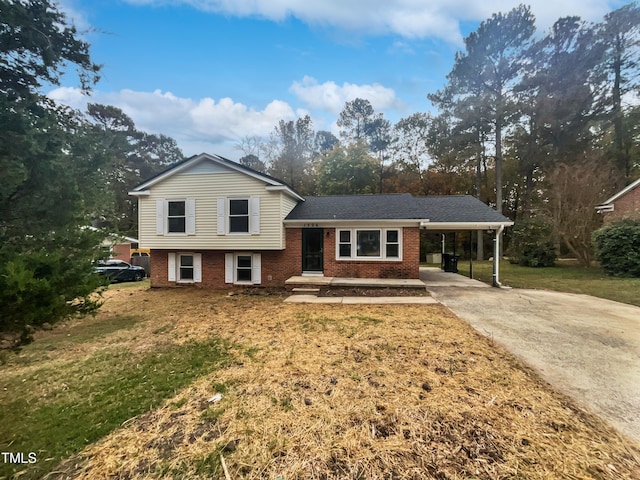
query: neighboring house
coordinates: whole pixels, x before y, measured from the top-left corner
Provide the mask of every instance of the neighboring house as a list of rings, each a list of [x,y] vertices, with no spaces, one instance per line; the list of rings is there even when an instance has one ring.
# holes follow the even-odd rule
[[[113,234],[105,238],[102,242],[100,246],[108,252],[111,259],[121,260],[126,262],[130,262],[132,245],[137,245],[138,240],[133,238],[120,236]]]
[[[182,161],[134,188],[130,194],[139,197],[139,242],[150,249],[154,264],[151,280],[154,287],[193,283],[215,288],[239,285],[283,286],[288,277],[303,274],[348,277],[374,277],[419,278],[419,232],[422,227],[441,231],[464,230],[495,230],[500,231],[513,223],[471,196],[431,197],[414,197],[408,194],[312,197],[304,198],[282,181],[218,156],[201,154]]]
[[[626,219],[640,220],[640,178],[608,199],[602,204],[596,207],[596,210],[603,215],[603,220],[606,225],[615,221]]]

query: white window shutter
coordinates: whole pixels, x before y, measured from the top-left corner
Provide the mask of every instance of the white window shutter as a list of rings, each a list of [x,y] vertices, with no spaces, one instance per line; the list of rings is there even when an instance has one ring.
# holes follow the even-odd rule
[[[176,275],[177,271],[176,264],[176,254],[174,253],[168,253],[168,281],[176,281]]]
[[[217,235],[225,235],[226,231],[226,198],[221,197],[217,199]]]
[[[194,198],[187,198],[185,202],[186,212],[186,235],[195,235],[196,231],[196,206]]]
[[[225,253],[225,283],[234,283],[234,257],[233,253]]]
[[[250,224],[250,234],[255,235],[260,234],[260,197],[256,196],[251,196],[249,202]]]
[[[261,254],[253,254],[252,259],[252,284],[261,284]]]
[[[194,282],[198,283],[202,282],[202,254],[198,253],[193,254],[194,266]]]
[[[165,223],[166,213],[165,215],[166,207],[166,203],[165,199],[156,199],[156,235],[164,235],[165,231]]]

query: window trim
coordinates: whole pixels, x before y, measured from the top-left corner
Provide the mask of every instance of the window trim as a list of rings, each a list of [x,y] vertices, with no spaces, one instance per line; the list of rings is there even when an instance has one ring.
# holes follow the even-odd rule
[[[227,225],[227,233],[230,235],[251,235],[251,204],[250,197],[228,197],[226,204],[227,209],[226,213],[225,218]],[[247,230],[245,231],[231,232],[231,217],[247,217]],[[247,214],[239,215],[231,215],[231,201],[243,200],[247,202]]]
[[[360,227],[358,228],[336,228],[336,260],[351,261],[387,261],[402,262],[403,227],[390,228],[370,227]],[[378,231],[380,236],[380,255],[376,256],[359,256],[357,249],[357,240],[359,231]],[[387,256],[387,244],[392,245],[398,245],[398,257]],[[387,232],[395,230],[398,234],[398,242],[387,242]],[[350,257],[340,256],[340,246],[350,244]],[[340,242],[341,232],[350,232],[350,242]]]
[[[385,258],[389,259],[389,258],[393,259],[401,257],[401,234],[399,230],[391,229],[386,229],[384,232],[384,254]],[[397,245],[398,251],[398,256],[388,256],[388,245]],[[388,239],[388,234],[392,231],[397,231],[397,240],[394,242],[390,242]]]
[[[162,236],[191,236],[196,234],[196,199],[192,197],[177,197],[175,198],[160,198],[156,199],[156,234]],[[180,202],[184,204],[184,221],[185,227],[184,231],[178,232],[169,232],[169,218],[183,218],[183,216],[169,216],[169,204]]]
[[[249,252],[242,251],[244,252],[227,252],[224,254],[225,260],[225,283],[244,286],[249,285],[258,285],[262,284],[262,257],[261,253]],[[251,270],[251,276],[250,280],[238,280],[238,257],[250,257],[251,262],[250,267],[244,267],[241,269]]]
[[[166,213],[164,217],[165,223],[165,233],[168,235],[178,235],[182,236],[187,234],[187,199],[166,199]],[[176,232],[171,232],[169,229],[169,218],[184,218],[184,231]],[[169,216],[169,207],[170,203],[177,203],[180,202],[184,205],[184,216]]]
[[[179,283],[195,283],[196,273],[196,264],[195,255],[192,253],[177,253],[176,264],[176,281]],[[182,268],[190,268],[192,273],[192,278],[182,278]],[[191,257],[192,266],[182,266],[182,258],[186,257]]]
[[[253,279],[253,269],[254,265],[253,254],[249,253],[235,253],[234,256],[233,274],[234,284],[241,285],[250,285],[254,284]],[[248,270],[250,273],[250,280],[238,280],[238,274],[239,270]],[[239,257],[248,257],[250,261],[249,267],[239,267]]]
[[[181,284],[196,284],[202,282],[202,253],[179,251],[181,252],[169,252],[167,255],[167,280],[170,282],[175,282]],[[181,258],[188,256],[192,257],[193,261],[192,260],[193,278],[191,279],[181,279]]]

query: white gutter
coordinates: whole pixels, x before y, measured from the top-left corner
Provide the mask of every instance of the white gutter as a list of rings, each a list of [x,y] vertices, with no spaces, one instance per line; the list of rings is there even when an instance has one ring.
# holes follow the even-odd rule
[[[494,251],[493,274],[493,278],[492,285],[501,289],[502,285],[499,281],[499,264],[500,242],[501,237],[505,226],[501,224],[496,233],[494,241]]]
[[[331,219],[299,220],[295,220],[284,220],[283,223],[287,228],[328,227],[348,227],[352,226],[363,227],[396,226],[400,227],[404,226],[409,227],[421,226],[424,220],[412,219],[367,219],[363,220],[345,219]]]
[[[504,222],[436,222],[429,221],[425,222],[421,222],[420,226],[424,229],[437,230],[494,230],[508,226],[513,226],[514,222],[510,221]]]

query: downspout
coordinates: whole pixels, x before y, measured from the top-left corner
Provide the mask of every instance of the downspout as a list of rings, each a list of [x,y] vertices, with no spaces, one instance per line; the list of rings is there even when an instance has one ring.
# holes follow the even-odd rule
[[[493,274],[493,279],[492,283],[493,287],[502,287],[502,285],[499,281],[499,261],[500,243],[500,239],[505,226],[501,224],[496,233],[494,240],[494,251]]]

